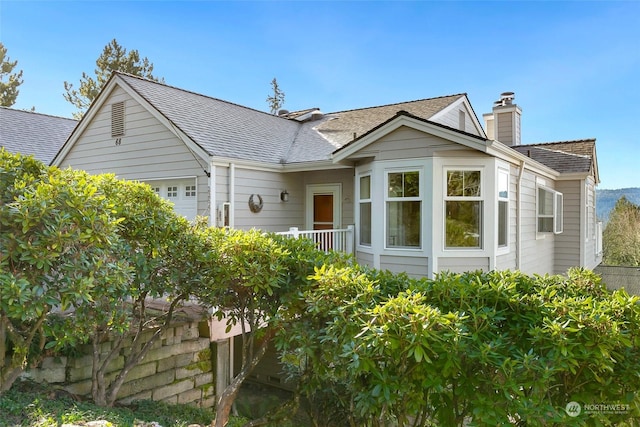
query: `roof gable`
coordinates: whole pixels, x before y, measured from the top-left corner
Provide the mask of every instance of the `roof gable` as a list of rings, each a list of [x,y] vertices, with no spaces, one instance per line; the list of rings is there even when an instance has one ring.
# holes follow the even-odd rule
[[[409,127],[448,140],[458,143],[465,146],[485,153],[487,149],[487,140],[482,137],[465,132],[416,116],[405,111],[399,111],[392,117],[370,130],[360,137],[355,139],[351,142],[335,151],[333,156],[334,162],[340,162],[348,159],[369,145],[403,126]]]
[[[47,164],[51,162],[55,155],[65,142],[77,124],[76,120],[15,109],[0,107],[0,145],[10,152],[26,155],[32,155],[37,159]]]

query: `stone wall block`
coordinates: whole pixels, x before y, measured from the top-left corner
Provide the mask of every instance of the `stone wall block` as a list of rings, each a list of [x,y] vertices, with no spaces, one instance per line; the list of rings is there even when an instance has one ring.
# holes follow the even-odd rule
[[[178,394],[178,403],[183,404],[192,403],[198,401],[202,398],[202,390],[195,388],[186,391]]]
[[[157,361],[151,361],[153,362],[140,364],[134,367],[128,372],[126,377],[125,382],[136,380],[142,378],[149,377],[153,375],[157,372]]]
[[[176,396],[181,393],[189,390],[193,389],[193,379],[188,379],[182,381],[176,382],[172,384],[161,386],[153,390],[153,394],[152,396],[153,400],[161,400],[163,401],[167,398],[171,396]]]
[[[169,370],[161,373],[158,373],[149,377],[146,377],[124,383],[121,388],[118,394],[118,398],[123,398],[146,391],[160,388],[168,384],[172,384],[175,378],[174,371]]]

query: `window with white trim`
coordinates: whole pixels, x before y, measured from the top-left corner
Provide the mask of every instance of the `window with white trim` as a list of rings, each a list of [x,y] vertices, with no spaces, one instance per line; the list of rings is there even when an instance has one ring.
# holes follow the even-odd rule
[[[497,226],[498,236],[498,247],[503,248],[509,246],[509,171],[502,169],[498,169],[498,222]]]
[[[421,248],[421,211],[422,207],[421,174],[420,170],[409,170],[397,171],[385,172],[386,191],[385,196],[386,224],[385,231],[387,248],[407,248],[416,249]]]
[[[371,175],[364,175],[359,177],[359,244],[365,246],[371,246]]]
[[[445,202],[445,249],[481,249],[483,244],[483,212],[482,175],[479,169],[448,169],[446,173]]]
[[[186,185],[185,188],[185,197],[191,198],[196,196],[196,189],[195,185]]]
[[[537,231],[540,233],[553,233],[558,234],[563,232],[563,194],[544,187],[538,187],[537,196]]]
[[[168,186],[167,189],[167,198],[177,198],[178,196],[178,187],[176,186]]]

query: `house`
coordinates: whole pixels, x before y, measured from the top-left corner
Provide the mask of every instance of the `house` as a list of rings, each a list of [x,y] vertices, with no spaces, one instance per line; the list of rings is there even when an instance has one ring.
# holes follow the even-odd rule
[[[32,156],[46,164],[50,164],[56,154],[65,142],[77,124],[76,120],[9,108],[0,106],[0,146],[12,153],[19,153]]]
[[[377,268],[429,277],[441,270],[516,269],[528,273],[564,273],[570,266],[596,267],[601,261],[601,230],[595,216],[595,188],[599,181],[594,139],[525,145],[521,143],[521,108],[513,102],[514,93],[504,93],[484,117],[484,128],[465,94],[460,94],[332,113],[317,108],[274,115],[123,73],[115,73],[52,161],[53,165],[83,169],[93,173],[112,172],[123,178],[147,182],[162,196],[174,202],[176,211],[188,217],[207,216],[212,224],[245,229],[256,227],[268,231],[309,230],[330,235],[328,246],[340,247],[336,230],[355,230],[353,250],[358,262]]]

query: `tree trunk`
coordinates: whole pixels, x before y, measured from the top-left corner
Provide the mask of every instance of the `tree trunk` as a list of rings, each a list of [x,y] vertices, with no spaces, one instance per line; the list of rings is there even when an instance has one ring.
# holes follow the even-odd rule
[[[252,359],[244,363],[240,372],[224,390],[216,407],[216,418],[213,424],[217,427],[223,427],[227,425],[233,404],[238,394],[243,383],[265,354],[272,337],[275,335],[275,330],[267,331],[258,349],[254,354]]]

